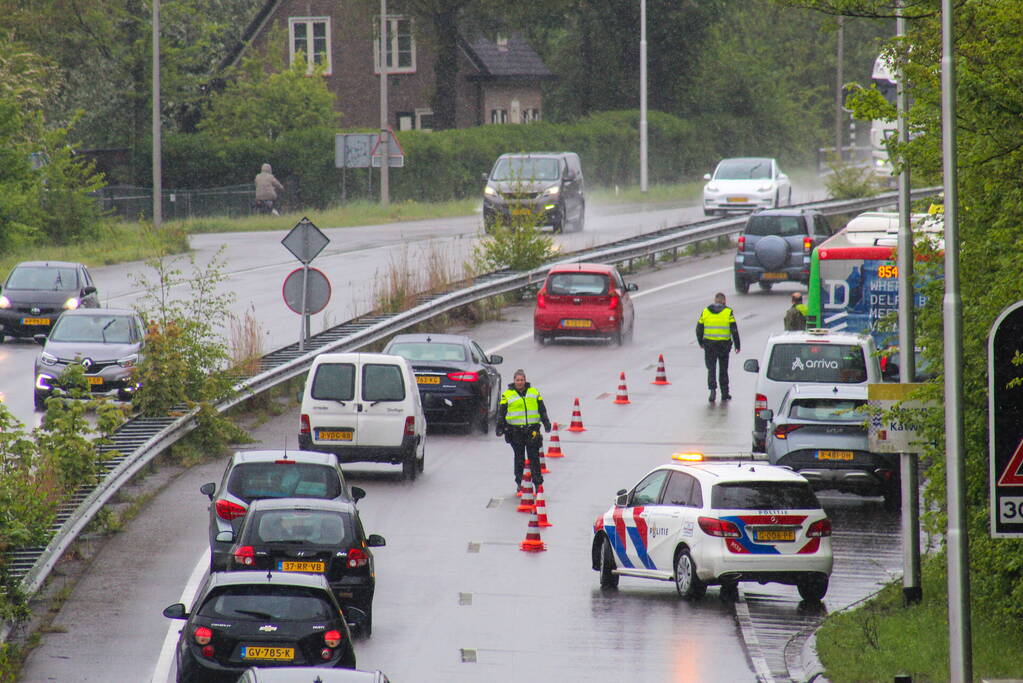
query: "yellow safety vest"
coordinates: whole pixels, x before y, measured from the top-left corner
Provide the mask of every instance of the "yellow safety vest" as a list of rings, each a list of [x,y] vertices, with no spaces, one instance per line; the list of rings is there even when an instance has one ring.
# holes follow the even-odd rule
[[[501,396],[501,405],[508,405],[505,419],[507,424],[517,426],[524,426],[532,424],[537,424],[541,421],[539,410],[539,402],[542,398],[538,391],[530,386],[523,397],[514,389],[508,389]]]
[[[711,312],[709,308],[705,308],[700,316],[699,323],[703,324],[704,333],[703,337],[705,341],[730,341],[731,337],[730,325],[735,321],[731,308],[725,307],[718,313]]]

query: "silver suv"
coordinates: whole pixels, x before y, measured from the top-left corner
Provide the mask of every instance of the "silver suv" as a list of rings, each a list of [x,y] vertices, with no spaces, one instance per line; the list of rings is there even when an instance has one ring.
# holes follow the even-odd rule
[[[735,289],[742,294],[747,293],[751,284],[755,282],[764,290],[769,290],[777,282],[793,281],[805,284],[809,284],[811,254],[814,247],[833,233],[823,214],[811,209],[788,208],[759,211],[749,216],[743,231],[739,237],[734,266]]]

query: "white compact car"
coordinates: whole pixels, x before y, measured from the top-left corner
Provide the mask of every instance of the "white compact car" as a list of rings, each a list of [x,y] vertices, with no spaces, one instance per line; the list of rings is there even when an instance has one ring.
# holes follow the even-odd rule
[[[412,480],[424,469],[426,422],[420,394],[411,364],[403,357],[391,354],[348,352],[344,353],[323,353],[316,357],[309,371],[303,392],[298,440],[301,449],[335,454],[341,463],[360,462],[400,463],[404,477]]]
[[[680,597],[701,598],[708,585],[719,584],[724,595],[736,595],[738,581],[774,582],[795,585],[804,600],[819,601],[825,596],[832,568],[831,523],[806,479],[785,468],[759,463],[671,463],[653,469],[633,489],[619,491],[615,504],[595,521],[591,554],[592,568],[600,573],[600,585],[605,588],[617,587],[620,575],[674,582]]]
[[[792,204],[792,188],[788,176],[780,170],[774,158],[751,157],[725,159],[719,162],[713,174],[704,174],[706,182],[703,192],[704,215],[709,216],[735,211],[749,212],[759,209],[776,208]]]

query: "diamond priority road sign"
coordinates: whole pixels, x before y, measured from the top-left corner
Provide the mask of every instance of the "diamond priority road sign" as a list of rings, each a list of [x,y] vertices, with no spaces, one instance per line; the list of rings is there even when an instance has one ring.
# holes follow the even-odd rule
[[[283,239],[281,243],[302,263],[309,264],[331,240],[304,216]]]
[[[991,536],[995,538],[1023,538],[1023,383],[1015,381],[1023,377],[1023,366],[1013,362],[1023,350],[1023,300],[1004,309],[992,326],[989,336],[989,413]]]

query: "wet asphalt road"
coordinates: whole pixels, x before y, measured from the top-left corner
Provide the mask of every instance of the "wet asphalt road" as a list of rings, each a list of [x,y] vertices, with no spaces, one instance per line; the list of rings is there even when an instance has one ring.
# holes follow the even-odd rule
[[[430,433],[425,474],[415,482],[402,481],[396,467],[356,464],[345,469],[350,480],[370,493],[360,506],[367,532],[384,534],[388,546],[376,550],[377,584],[373,637],[355,642],[360,668],[380,668],[395,681],[719,681],[788,680],[785,651],[799,646],[791,636],[820,618],[801,609],[794,587],[744,585],[745,601],[737,606],[720,600],[715,588],[700,602],[679,601],[671,584],[623,578],[619,590],[602,592],[588,562],[593,520],[606,509],[618,489],[628,487],[677,449],[701,448],[710,452],[739,452],[749,447],[754,376],[741,370],[742,359],[758,357],[768,333],[778,330],[792,286],[730,298],[743,336],[743,353],[732,356],[732,403],[707,404],[702,356],[692,337],[696,316],[717,290],[731,292],[730,253],[628,278],[639,283],[636,341],[626,347],[565,343],[536,348],[531,341],[531,307],[506,309],[502,320],[483,324],[470,332],[485,349],[505,355],[504,378],[522,366],[544,395],[554,420],[567,424],[574,398],[581,398],[585,433],[560,432],[565,458],[552,461],[545,486],[551,527],[542,531],[547,552],[532,554],[519,551],[529,517],[516,511],[510,449],[494,436]],[[114,537],[56,616],[55,627],[29,659],[24,681],[171,680],[164,643],[172,643],[179,624],[159,615],[164,606],[178,601],[205,548],[206,501],[197,486],[220,477],[222,462],[192,468],[171,483],[123,533]],[[897,518],[884,513],[879,501],[839,497],[824,502],[835,517],[836,571],[825,606],[831,612],[871,592],[892,565]],[[298,413],[294,408],[250,430],[260,442],[246,448],[294,443]],[[626,372],[631,405],[613,404],[620,371]],[[670,387],[653,386],[657,356],[665,354]],[[744,632],[736,611],[749,610],[752,639]]]

